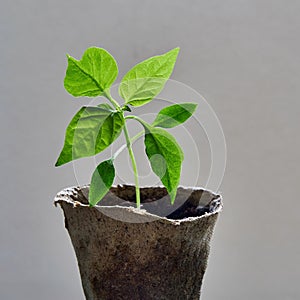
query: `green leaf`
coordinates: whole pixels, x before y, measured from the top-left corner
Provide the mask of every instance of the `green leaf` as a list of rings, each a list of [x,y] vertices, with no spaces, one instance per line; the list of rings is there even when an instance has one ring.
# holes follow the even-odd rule
[[[122,108],[123,111],[127,111],[131,112],[131,108],[127,105],[124,105]]]
[[[96,106],[99,107],[103,109],[108,110],[113,112],[114,111],[115,113],[115,110],[112,106],[107,103],[101,103]]]
[[[183,104],[178,104],[172,105],[162,109],[158,114],[152,125],[153,126],[157,127],[170,128],[177,126],[186,121],[194,112],[196,110],[197,104],[193,103],[181,103]]]
[[[170,76],[173,70],[177,57],[180,48],[176,48],[162,55],[152,57],[138,64],[131,69],[123,78],[120,84],[119,89],[119,93],[126,103],[135,106],[140,106],[145,104],[151,101],[154,97],[158,95],[163,88],[166,82]]]
[[[82,107],[76,114],[68,126],[66,132],[64,146],[56,163],[56,167],[76,159],[94,155],[106,149],[121,133],[124,123],[123,113],[119,112],[115,112],[99,107]]]
[[[113,183],[115,176],[115,171],[114,166],[112,160],[108,160],[100,163],[95,170],[92,176],[89,192],[89,202],[90,206],[94,206],[106,195]]]
[[[77,60],[67,54],[68,60],[68,65],[64,82],[65,89],[72,95],[76,97],[81,96],[95,97],[103,94],[105,90],[109,88],[115,80],[118,74],[118,68],[115,60],[107,51],[101,48],[91,47],[86,50],[83,55],[81,60]]]
[[[173,136],[169,133],[163,129],[150,126],[143,123],[145,130],[145,139],[144,141],[145,145],[146,153],[149,159],[153,172],[160,178],[162,183],[166,188],[169,194],[171,199],[171,203],[174,203],[180,178],[181,168],[182,162],[184,158],[183,153],[180,147]]]

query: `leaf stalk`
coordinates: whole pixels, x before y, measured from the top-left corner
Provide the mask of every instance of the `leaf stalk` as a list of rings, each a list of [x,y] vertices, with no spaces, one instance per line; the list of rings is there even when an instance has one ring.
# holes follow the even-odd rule
[[[110,91],[108,88],[106,91],[105,89],[103,96],[105,96],[111,103],[115,108],[117,111],[121,112],[122,110],[120,106],[117,101],[113,99],[110,93]]]

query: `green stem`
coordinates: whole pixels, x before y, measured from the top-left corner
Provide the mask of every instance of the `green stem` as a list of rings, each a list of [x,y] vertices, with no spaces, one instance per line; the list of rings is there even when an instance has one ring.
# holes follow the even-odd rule
[[[136,120],[142,124],[143,126],[146,125],[144,126],[149,126],[149,124],[148,124],[143,120],[137,116],[131,115],[129,115],[124,118],[126,119],[132,119]]]
[[[120,106],[117,101],[113,99],[110,93],[110,92],[109,88],[108,90],[104,91],[103,97],[104,95],[111,103],[116,109],[118,111],[122,111]]]
[[[127,147],[127,144],[122,145],[116,152],[115,152],[111,158],[113,160],[115,160],[120,153]],[[131,144],[144,134],[144,131],[140,131],[140,132],[130,139],[131,143]]]
[[[125,122],[124,126],[124,130],[127,146],[131,160],[133,168],[135,181],[136,200],[136,204],[138,209],[140,208],[140,193],[139,184],[137,167],[134,155],[130,138],[126,124]]]
[[[136,203],[138,210],[140,207],[140,193],[138,175],[137,167],[136,162],[132,148],[132,142],[129,135],[127,127],[125,121],[124,126],[124,131],[126,140],[126,144],[128,149],[132,164],[133,168],[135,181],[136,199]],[[109,89],[105,91],[104,92],[103,96],[104,95],[111,103],[115,108],[117,111],[122,112],[122,109],[118,103],[118,102],[113,99],[110,93]],[[122,146],[113,156],[112,159],[115,159],[118,154],[123,150]],[[140,133],[134,137],[133,140],[139,137]],[[124,115],[124,111],[123,114],[123,118],[125,119]]]

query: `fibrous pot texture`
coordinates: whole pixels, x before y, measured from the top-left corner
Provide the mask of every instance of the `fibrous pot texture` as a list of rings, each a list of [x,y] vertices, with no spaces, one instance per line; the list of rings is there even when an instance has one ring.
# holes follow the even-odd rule
[[[168,300],[199,299],[201,294],[201,287],[208,260],[210,241],[218,215],[222,208],[221,196],[212,193],[199,188],[178,188],[175,205],[171,205],[168,194],[164,188],[160,187],[141,188],[141,194],[142,206],[140,210],[134,207],[135,191],[134,186],[121,186],[113,187],[99,205],[94,207],[89,207],[87,199],[89,186],[65,189],[56,196],[55,203],[62,207],[65,218],[65,226],[68,231],[77,257],[84,293],[87,300],[107,300],[126,299],[131,300],[164,299]]]

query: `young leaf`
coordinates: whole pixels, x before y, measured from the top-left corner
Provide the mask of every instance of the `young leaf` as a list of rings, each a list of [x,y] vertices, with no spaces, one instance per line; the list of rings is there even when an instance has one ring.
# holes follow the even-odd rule
[[[162,55],[152,57],[138,64],[131,69],[123,78],[120,84],[119,89],[119,93],[126,103],[135,106],[140,106],[146,104],[159,94],[173,70],[177,57],[180,48],[176,48]]]
[[[89,192],[89,202],[90,206],[94,206],[106,195],[113,183],[115,176],[115,171],[114,166],[112,160],[108,160],[100,163],[95,170],[92,176]]]
[[[180,147],[173,136],[169,133],[163,129],[154,127],[147,125],[143,124],[145,128],[145,141],[144,139],[146,153],[148,157],[153,171],[161,180],[161,181],[166,188],[169,194],[171,199],[171,203],[174,203],[180,178],[181,168],[182,162],[184,158],[183,153]]]
[[[127,111],[131,112],[131,110],[129,106],[130,105],[124,105],[122,108],[123,111]]]
[[[171,128],[176,126],[186,121],[194,112],[196,110],[197,104],[193,103],[183,103],[181,104],[177,104],[169,106],[161,110],[152,124],[152,126],[159,127],[167,128]]]
[[[106,149],[121,133],[124,123],[124,119],[121,112],[115,112],[99,107],[82,107],[73,118],[67,128],[65,138],[64,146],[56,163],[56,167],[76,159],[94,155]]]
[[[101,48],[91,47],[86,50],[83,55],[81,60],[77,60],[68,55],[68,65],[64,82],[65,89],[72,95],[76,97],[81,96],[95,97],[96,96],[102,95],[105,90],[110,87],[115,80],[118,74],[118,68],[115,60],[107,51]]]

